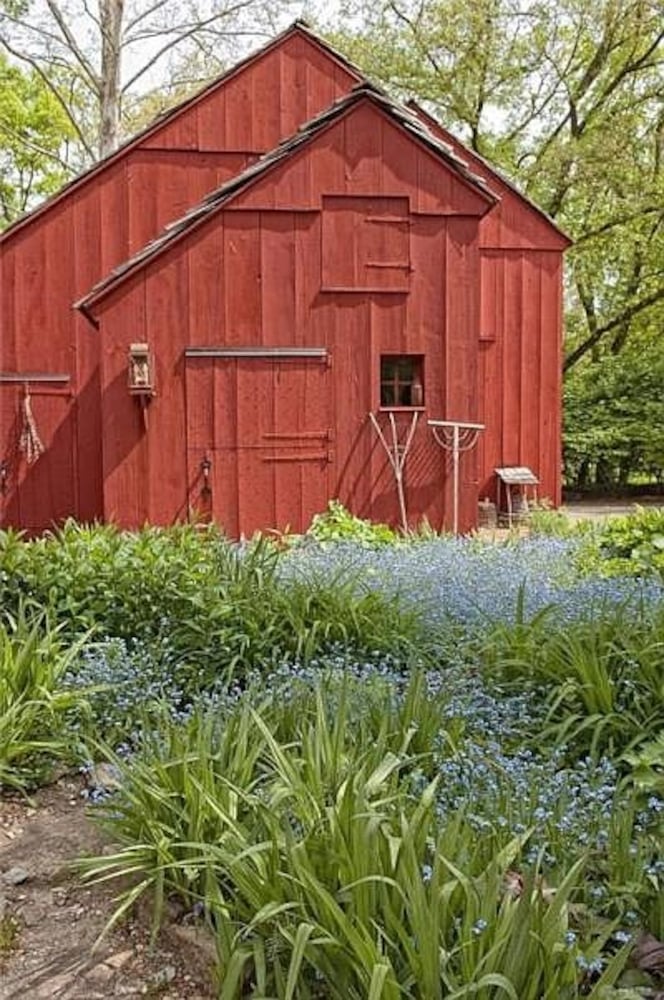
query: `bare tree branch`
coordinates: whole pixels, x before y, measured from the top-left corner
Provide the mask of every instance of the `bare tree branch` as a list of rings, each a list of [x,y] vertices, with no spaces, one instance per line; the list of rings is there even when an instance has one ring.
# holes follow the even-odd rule
[[[51,13],[60,30],[68,48],[89,80],[93,88],[97,91],[100,89],[101,81],[99,76],[79,46],[56,0],[45,0]]]

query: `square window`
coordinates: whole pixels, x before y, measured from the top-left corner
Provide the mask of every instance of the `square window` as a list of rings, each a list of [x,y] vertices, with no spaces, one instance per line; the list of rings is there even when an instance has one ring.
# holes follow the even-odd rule
[[[424,403],[424,360],[422,355],[382,355],[381,359],[380,380],[380,403],[382,407],[421,407]]]

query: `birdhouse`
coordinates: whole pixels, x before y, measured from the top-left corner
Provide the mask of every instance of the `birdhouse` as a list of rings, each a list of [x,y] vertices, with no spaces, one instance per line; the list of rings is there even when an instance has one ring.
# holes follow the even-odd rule
[[[131,394],[140,395],[154,395],[154,366],[152,357],[147,343],[132,343],[129,349],[128,386]]]

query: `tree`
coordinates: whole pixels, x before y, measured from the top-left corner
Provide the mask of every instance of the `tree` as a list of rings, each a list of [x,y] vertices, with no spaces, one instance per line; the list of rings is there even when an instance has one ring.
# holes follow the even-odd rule
[[[570,371],[565,383],[565,479],[570,486],[580,489],[596,483],[605,488],[623,487],[632,479],[664,481],[664,353],[661,349],[661,335],[657,329],[644,329],[633,335],[621,353],[607,353],[600,364],[587,357]]]
[[[24,72],[0,55],[0,228],[9,223],[29,209],[35,201],[53,192],[64,182],[68,175],[67,144],[74,137],[69,121],[39,76],[33,72]]]
[[[260,36],[262,27],[270,32],[275,25],[268,23],[258,0],[129,0],[0,0],[0,43],[12,59],[25,63],[41,78],[69,120],[79,146],[81,164],[111,152],[121,139],[123,109],[129,97],[142,87],[156,86],[156,75],[175,53],[181,57],[203,52],[206,69],[220,68],[220,60],[237,46],[245,35]],[[275,5],[271,10],[276,16],[281,8]]]

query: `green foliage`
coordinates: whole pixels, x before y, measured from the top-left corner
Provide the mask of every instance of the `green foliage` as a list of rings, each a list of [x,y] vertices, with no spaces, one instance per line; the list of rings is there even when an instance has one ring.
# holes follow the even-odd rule
[[[0,970],[1,972],[5,960],[17,949],[20,935],[20,926],[18,920],[12,914],[0,914]]]
[[[584,530],[580,522],[574,522],[564,510],[554,508],[543,501],[538,504],[531,506],[528,522],[529,529],[532,534],[563,538],[569,537]]]
[[[337,500],[330,500],[327,509],[324,513],[315,515],[306,534],[320,542],[335,541],[353,541],[360,545],[372,547],[393,543],[398,536],[389,526],[361,519],[352,514]]]
[[[57,630],[50,629],[43,615],[31,617],[21,609],[17,619],[5,614],[0,622],[0,787],[22,790],[43,780],[52,768],[54,760],[72,761],[76,750],[71,743],[68,721],[72,712],[85,710],[85,693],[79,690],[67,690],[63,683],[64,676],[78,655],[82,642],[68,647],[63,643]]]
[[[9,223],[33,206],[34,202],[57,190],[68,178],[69,171],[64,160],[65,144],[74,134],[67,116],[39,74],[34,71],[23,71],[0,54],[0,228]]]
[[[72,639],[88,630],[98,638],[119,638],[133,642],[138,640],[168,647],[169,656],[180,664],[175,674],[188,692],[211,684],[218,678],[262,667],[289,656],[306,660],[340,642],[349,648],[410,656],[423,633],[415,612],[402,609],[397,599],[366,589],[351,572],[338,572],[325,580],[301,576],[283,580],[279,570],[282,554],[265,537],[241,547],[226,540],[212,527],[203,531],[189,526],[144,529],[137,533],[121,532],[111,526],[82,527],[70,522],[55,534],[26,543],[17,532],[0,532],[0,605],[15,610],[25,598],[48,610],[49,616]]]
[[[568,485],[580,488],[598,484],[608,489],[616,489],[640,477],[647,481],[660,480],[664,466],[664,354],[661,349],[661,333],[658,325],[654,324],[649,334],[634,335],[620,352],[603,352],[577,366],[568,373],[565,383],[565,418],[564,441],[565,476]]]
[[[513,623],[501,623],[491,629],[484,640],[481,656],[486,675],[501,682],[521,687],[525,683],[531,683],[541,690],[548,705],[549,732],[544,736],[557,745],[571,746],[577,752],[589,752],[595,756],[606,753],[616,758],[654,735],[664,724],[664,680],[661,669],[661,658],[664,647],[664,613],[644,614],[637,620],[624,608],[590,621],[581,621],[554,626],[549,608],[529,617],[525,611],[522,590]]]
[[[437,778],[418,795],[409,795],[404,776],[422,761],[413,744],[421,721],[425,729],[423,744],[433,746],[426,699],[417,675],[401,709],[396,709],[388,688],[371,687],[359,703],[353,687],[322,684],[288,704],[267,702],[255,709],[246,701],[224,719],[197,713],[184,729],[168,723],[130,765],[116,759],[122,789],[101,812],[103,824],[119,846],[117,852],[80,862],[87,879],[116,880],[132,874],[134,884],[123,892],[113,919],[117,921],[142,894],[151,892],[157,929],[168,893],[175,892],[190,906],[201,903],[217,940],[221,996],[334,997],[501,997],[517,1000],[593,996],[618,979],[630,948],[616,950],[597,979],[588,979],[578,965],[576,938],[588,964],[604,952],[616,924],[577,922],[573,904],[583,880],[585,858],[579,858],[549,888],[534,865],[514,889],[509,875],[524,869],[523,852],[529,833],[517,837],[496,827],[480,838],[461,810],[442,816],[436,811]]]
[[[630,765],[632,769],[632,778],[637,788],[649,793],[654,793],[664,797],[664,728],[656,737],[640,747],[637,751],[625,753],[625,759]]]
[[[609,561],[613,573],[632,573],[647,574],[653,572],[659,573],[664,579],[664,508],[641,508],[634,515],[612,518],[607,521],[598,538],[600,554]]]

